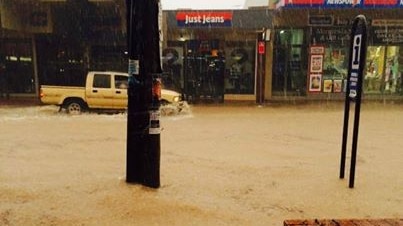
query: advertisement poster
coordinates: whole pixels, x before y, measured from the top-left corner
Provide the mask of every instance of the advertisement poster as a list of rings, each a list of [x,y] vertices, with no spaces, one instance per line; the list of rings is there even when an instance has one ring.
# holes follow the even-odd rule
[[[323,69],[323,55],[311,55],[310,62],[310,72],[313,73],[322,73]]]
[[[312,92],[319,92],[321,91],[322,79],[322,74],[310,74],[309,81],[309,91]]]
[[[330,93],[332,92],[333,82],[333,81],[329,79],[325,79],[323,83],[323,92],[326,93]]]
[[[334,80],[333,83],[333,92],[338,93],[342,92],[343,88],[342,84],[342,80]]]
[[[325,47],[323,46],[317,45],[313,45],[315,46],[310,46],[310,52],[308,52],[312,55],[321,55],[325,54]]]

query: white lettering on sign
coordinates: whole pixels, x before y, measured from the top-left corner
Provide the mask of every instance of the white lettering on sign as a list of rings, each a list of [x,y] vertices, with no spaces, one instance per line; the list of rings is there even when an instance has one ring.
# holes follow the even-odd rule
[[[224,23],[225,21],[223,16],[205,16],[207,15],[199,16],[201,15],[195,16],[190,16],[186,15],[185,18],[185,24],[200,24],[217,23]]]
[[[358,34],[360,35],[355,35],[353,40],[353,44],[352,63],[352,69],[359,69],[360,61],[361,44],[362,42],[362,34]]]
[[[185,24],[200,23],[201,23],[201,18],[200,14],[199,16],[191,16],[193,17],[186,15],[185,20]]]
[[[357,87],[358,83],[357,84],[358,80],[358,73],[354,72],[352,72],[349,80],[350,84],[350,88],[349,97],[351,98],[355,98],[357,95],[357,89],[356,91]]]
[[[327,4],[334,5],[352,5],[359,4],[357,5],[361,4],[361,0],[328,0],[327,3]],[[403,0],[400,0],[402,1],[403,1]]]
[[[358,82],[358,77],[355,77],[351,76],[350,81],[353,82]],[[352,73],[352,76],[354,74],[355,76],[356,73]]]
[[[224,17],[222,16],[213,17],[203,16],[203,21],[204,25],[206,23],[224,23]]]

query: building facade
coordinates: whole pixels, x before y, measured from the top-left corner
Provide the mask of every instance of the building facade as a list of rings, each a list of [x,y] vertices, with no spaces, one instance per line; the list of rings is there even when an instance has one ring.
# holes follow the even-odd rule
[[[88,70],[127,70],[127,63],[125,54],[126,48],[126,8],[124,0],[111,1],[95,0],[63,1],[15,0],[16,1],[0,0],[0,59],[3,66],[0,75],[0,96],[22,97],[38,97],[39,87],[44,84],[49,85],[67,85],[78,86],[84,84],[86,74]]]
[[[191,102],[206,101],[222,102],[226,100],[248,100],[253,101],[264,100],[264,90],[266,78],[269,71],[265,70],[267,61],[266,43],[271,39],[265,36],[271,28],[272,20],[272,12],[266,8],[265,9],[202,11],[187,10],[171,11],[164,11],[164,17],[165,21],[163,49],[162,54],[164,75],[173,83],[165,83],[182,92],[187,100]]]
[[[368,44],[366,60],[366,67],[363,77],[363,99],[401,99],[403,94],[402,85],[403,63],[403,4],[399,1],[341,1],[321,0],[310,2],[299,0],[297,1],[278,1],[274,17],[274,27],[275,39],[273,77],[272,81],[273,87],[272,91],[274,99],[282,97],[316,99],[340,99],[345,97],[344,93],[346,89],[351,27],[355,17],[360,14],[366,16],[368,31]]]
[[[189,102],[215,102],[220,103],[234,100],[261,103],[267,101],[290,100],[343,99],[346,83],[351,24],[356,15],[363,14],[367,17],[369,34],[366,67],[364,77],[364,99],[402,99],[403,45],[403,9],[401,1],[395,0],[386,1],[374,0],[350,2],[344,1],[320,0],[310,0],[277,1],[276,9],[254,8],[242,10],[179,10],[162,12],[162,40],[161,51],[164,85],[168,88],[180,91]],[[88,70],[110,70],[127,71],[126,9],[125,0],[84,0],[76,1],[0,0],[0,96],[26,96],[37,97],[40,85],[83,85]]]

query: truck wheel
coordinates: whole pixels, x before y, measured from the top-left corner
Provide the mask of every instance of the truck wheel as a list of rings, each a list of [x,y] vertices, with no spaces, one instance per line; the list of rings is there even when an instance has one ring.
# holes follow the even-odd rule
[[[66,106],[67,113],[72,114],[81,114],[83,111],[83,105],[78,101],[71,101],[67,103]]]

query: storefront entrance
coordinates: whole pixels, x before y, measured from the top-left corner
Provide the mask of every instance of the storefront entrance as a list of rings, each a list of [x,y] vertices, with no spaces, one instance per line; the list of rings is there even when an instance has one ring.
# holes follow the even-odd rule
[[[163,44],[163,66],[165,86],[178,87],[178,91],[184,94],[184,99],[190,102],[207,102],[220,103],[226,101],[256,101],[259,94],[264,100],[264,94],[270,94],[265,90],[265,86],[272,87],[265,83],[271,73],[269,69],[265,71],[265,67],[272,67],[271,61],[272,56],[271,52],[270,35],[272,23],[272,13],[266,9],[250,9],[246,10],[190,10],[168,11],[164,12],[167,21],[166,38]],[[259,56],[257,52],[258,41],[267,34],[263,41],[268,43],[261,51]]]
[[[274,66],[273,71],[273,78],[272,82],[273,86],[273,95],[278,96],[306,96],[306,76],[307,60],[304,56],[307,54],[306,49],[307,49],[303,41],[304,39],[304,29],[278,29],[275,33],[274,60],[273,63]]]
[[[208,102],[223,103],[226,94],[237,95],[253,95],[255,92],[255,49],[256,40],[234,41],[212,40],[189,40],[185,42],[170,42],[170,47],[163,50],[163,81],[165,88],[176,90],[184,94],[184,98],[191,103]]]
[[[208,40],[204,41],[194,40],[190,40],[187,44],[184,71],[184,92],[188,101],[198,102],[203,101],[207,101],[222,102],[224,98],[224,88],[225,66],[225,57],[219,45],[219,40]]]

